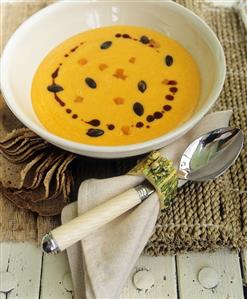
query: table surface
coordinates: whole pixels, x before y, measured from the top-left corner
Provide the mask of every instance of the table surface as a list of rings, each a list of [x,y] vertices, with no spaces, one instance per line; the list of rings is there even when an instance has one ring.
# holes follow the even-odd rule
[[[193,299],[203,298],[207,299],[244,298],[243,285],[247,283],[247,250],[240,253],[234,252],[225,249],[212,253],[198,253],[182,254],[175,256],[167,256],[155,257],[141,256],[135,266],[121,294],[120,299],[138,298],[166,299],[176,299],[180,298]],[[45,298],[57,299],[74,298],[73,289],[67,257],[65,253],[57,255],[44,255],[38,247],[32,243],[11,243],[5,242],[0,244],[0,299],[8,299],[12,298],[27,299]],[[226,0],[224,1],[214,1],[219,5],[225,4],[230,6],[236,2],[236,0]]]
[[[239,299],[244,298],[243,285],[247,282],[246,269],[246,265],[247,255],[246,251],[239,254],[226,249],[211,253],[198,253],[182,254],[175,256],[163,256],[157,257],[141,256],[137,262],[121,294],[120,299],[140,298],[165,299],[200,299],[227,299],[234,298]],[[67,257],[65,253],[54,255],[44,255],[38,247],[31,243],[9,243],[5,242],[0,244],[0,299],[8,299],[12,298],[21,299],[65,299],[74,298],[73,293],[73,289]]]

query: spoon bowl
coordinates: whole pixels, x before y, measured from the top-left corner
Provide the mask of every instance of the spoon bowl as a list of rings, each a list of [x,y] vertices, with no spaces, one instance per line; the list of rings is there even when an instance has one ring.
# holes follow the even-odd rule
[[[226,128],[220,128],[212,131],[199,137],[189,145],[183,154],[180,161],[179,170],[180,178],[182,179],[194,181],[207,181],[216,178],[226,171],[235,161],[239,155],[243,146],[244,138],[244,134],[240,129],[236,128],[224,127]]]

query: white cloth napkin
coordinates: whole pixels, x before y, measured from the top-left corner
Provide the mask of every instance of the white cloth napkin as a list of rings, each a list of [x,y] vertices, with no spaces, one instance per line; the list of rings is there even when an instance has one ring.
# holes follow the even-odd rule
[[[67,251],[72,277],[75,295],[76,299],[86,298],[109,299],[118,297],[127,279],[153,231],[159,212],[159,200],[156,194],[152,194],[146,201],[99,229],[76,244],[70,247]],[[80,186],[78,194],[78,201],[71,204],[65,207],[62,212],[62,223],[66,223],[70,220],[110,198],[135,186],[143,181],[143,177],[137,177],[126,175],[100,180],[92,179],[84,181]],[[191,141],[203,134],[214,129],[227,126],[232,113],[231,111],[224,111],[210,114],[206,116],[191,130],[185,135],[178,140],[160,150],[161,154],[172,160],[177,166],[182,154]]]

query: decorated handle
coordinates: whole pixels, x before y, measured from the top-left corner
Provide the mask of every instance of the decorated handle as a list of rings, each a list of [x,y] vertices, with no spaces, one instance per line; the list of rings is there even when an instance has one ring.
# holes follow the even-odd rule
[[[147,183],[145,183],[129,190],[99,205],[93,209],[77,217],[71,221],[57,228],[56,228],[46,235],[44,237],[42,241],[42,247],[44,252],[49,253],[57,253],[64,250],[85,237],[92,232],[105,224],[106,224],[140,203],[150,195],[150,194],[154,192],[154,188]]]
[[[134,175],[142,175],[148,179],[144,183],[117,196],[87,212],[67,223],[55,229],[43,237],[42,248],[47,253],[57,253],[64,250],[75,243],[82,239],[90,233],[102,226],[108,223],[146,199],[151,194],[156,190],[160,200],[160,206],[162,209],[168,207],[176,191],[178,179],[176,170],[173,166],[172,162],[161,156],[159,152],[152,152],[142,161],[127,174]]]

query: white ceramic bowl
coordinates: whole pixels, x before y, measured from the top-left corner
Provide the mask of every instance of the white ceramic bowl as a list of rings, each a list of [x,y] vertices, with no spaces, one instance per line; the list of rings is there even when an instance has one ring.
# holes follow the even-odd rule
[[[4,50],[1,61],[1,88],[7,104],[19,120],[32,130],[45,139],[61,148],[83,155],[94,157],[111,158],[133,156],[157,149],[172,142],[185,133],[197,123],[210,108],[217,98],[222,88],[225,76],[225,62],[223,50],[216,36],[204,21],[187,9],[171,1],[153,2],[138,1],[132,2],[116,2],[112,1],[104,2],[99,0],[90,2],[80,1],[58,2],[43,9],[31,17],[20,26],[10,39]],[[78,143],[63,139],[47,131],[37,118],[32,107],[30,91],[33,76],[39,64],[49,51],[66,39],[82,31],[103,26],[116,25],[118,24],[144,26],[166,34],[181,43],[193,56],[199,65],[202,81],[202,88],[199,104],[193,116],[180,127],[160,137],[146,142],[124,146],[92,146]]]

